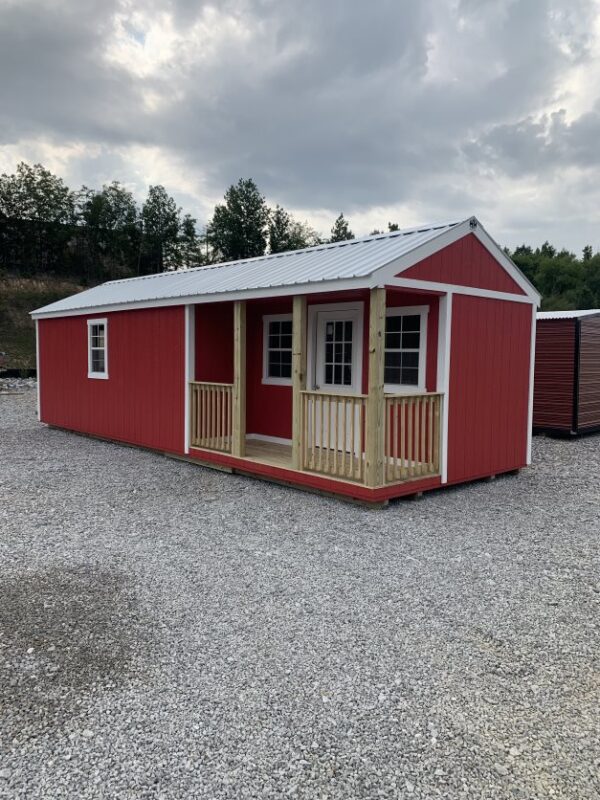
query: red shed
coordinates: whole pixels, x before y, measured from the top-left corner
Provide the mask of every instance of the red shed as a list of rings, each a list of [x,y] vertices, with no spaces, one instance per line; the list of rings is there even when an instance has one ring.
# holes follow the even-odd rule
[[[600,430],[600,309],[591,310],[551,311],[537,313],[534,408],[533,425],[534,431],[568,435],[576,435]]]
[[[536,291],[474,217],[461,222],[413,229],[218,265],[109,282],[35,311],[38,342],[39,416],[43,423],[108,439],[135,444],[205,464],[375,503],[395,497],[519,469],[530,462]]]

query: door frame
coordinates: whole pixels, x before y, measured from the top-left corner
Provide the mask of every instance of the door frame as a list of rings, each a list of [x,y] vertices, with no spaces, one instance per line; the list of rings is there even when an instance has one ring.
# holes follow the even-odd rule
[[[353,340],[353,350],[352,367],[353,373],[356,377],[357,393],[362,395],[363,375],[364,318],[364,301],[358,301],[321,304],[310,304],[307,309],[307,388],[314,391],[317,384],[317,377],[316,372],[317,368],[318,328],[318,314],[322,312],[345,312],[352,311],[358,314],[355,334]],[[334,393],[347,394],[355,394],[354,388],[340,387],[331,388]],[[318,391],[328,392],[322,387]]]

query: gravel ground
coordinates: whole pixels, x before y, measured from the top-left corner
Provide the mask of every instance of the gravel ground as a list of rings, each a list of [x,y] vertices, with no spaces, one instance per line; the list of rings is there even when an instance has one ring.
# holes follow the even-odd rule
[[[0,397],[0,798],[347,798],[598,798],[600,793],[599,506],[600,437],[575,442],[534,439],[535,466],[518,476],[431,494],[419,502],[399,502],[378,512],[46,428],[34,420],[34,391]]]

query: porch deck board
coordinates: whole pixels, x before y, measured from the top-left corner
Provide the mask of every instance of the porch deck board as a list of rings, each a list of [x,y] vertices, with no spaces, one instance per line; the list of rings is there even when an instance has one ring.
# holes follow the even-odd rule
[[[246,438],[246,446],[245,459],[288,469],[292,469],[292,446],[286,444]]]

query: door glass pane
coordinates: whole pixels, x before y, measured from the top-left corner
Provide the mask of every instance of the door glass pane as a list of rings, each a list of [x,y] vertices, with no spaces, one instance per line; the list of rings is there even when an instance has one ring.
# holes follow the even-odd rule
[[[337,386],[352,386],[352,354],[353,320],[339,320],[325,323],[325,384]]]

